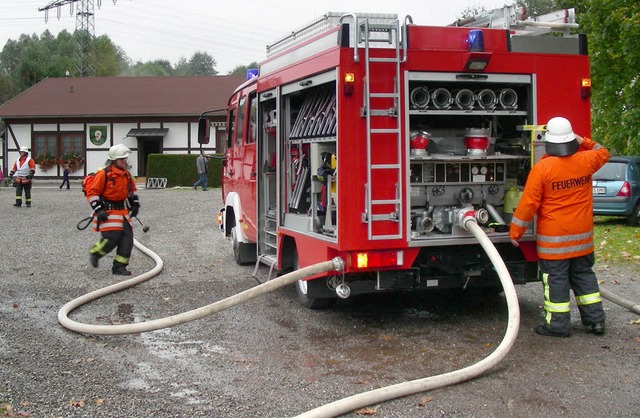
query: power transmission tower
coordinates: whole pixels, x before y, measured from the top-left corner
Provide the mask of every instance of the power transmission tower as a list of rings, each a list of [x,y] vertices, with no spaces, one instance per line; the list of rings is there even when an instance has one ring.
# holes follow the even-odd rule
[[[80,77],[89,76],[95,76],[96,74],[93,58],[91,54],[91,48],[92,42],[95,37],[94,0],[54,0],[37,11],[45,11],[45,22],[48,21],[48,12],[50,9],[57,8],[57,16],[60,20],[61,10],[61,6],[69,4],[71,16],[74,14],[74,5],[79,2],[80,6],[77,10],[76,16],[77,48],[76,47],[77,62],[76,66],[77,72]],[[97,0],[97,4],[100,9],[102,0]],[[113,0],[114,5],[118,0]]]

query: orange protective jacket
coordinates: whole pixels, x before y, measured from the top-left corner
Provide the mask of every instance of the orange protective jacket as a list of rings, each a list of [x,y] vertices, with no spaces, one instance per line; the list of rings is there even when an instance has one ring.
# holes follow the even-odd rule
[[[608,161],[610,154],[606,149],[585,137],[578,152],[569,156],[561,157],[545,155],[530,171],[523,194],[518,204],[510,226],[510,238],[519,241],[536,215],[536,238],[538,258],[552,260],[568,259],[589,254],[594,251],[593,244],[593,216],[592,175]]]
[[[137,189],[134,180],[128,171],[119,169],[114,164],[107,168],[97,171],[93,180],[88,189],[86,198],[89,203],[103,199],[112,202],[123,202],[128,198],[130,193],[134,193]],[[124,222],[126,221],[132,224],[128,209],[105,209],[109,217],[106,222],[101,222],[98,229],[97,217],[93,219],[93,230],[102,232],[107,231],[123,230]]]

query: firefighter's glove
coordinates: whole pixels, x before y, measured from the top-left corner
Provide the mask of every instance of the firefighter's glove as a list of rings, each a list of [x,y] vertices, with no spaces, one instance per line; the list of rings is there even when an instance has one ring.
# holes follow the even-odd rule
[[[35,174],[35,171],[33,170],[31,170],[29,176],[28,174],[27,179],[33,179]]]
[[[104,209],[100,201],[98,200],[97,200],[93,202],[92,201],[91,206],[99,222],[104,222],[108,220],[108,215],[106,211]]]
[[[138,194],[133,194],[128,197],[128,201],[130,209],[130,216],[132,217],[136,217],[139,211],[140,206]]]
[[[102,209],[100,209],[95,212],[98,221],[101,222],[106,222],[108,219],[108,215],[106,211]]]
[[[9,176],[9,177],[13,177],[15,173],[15,171],[10,171]]]

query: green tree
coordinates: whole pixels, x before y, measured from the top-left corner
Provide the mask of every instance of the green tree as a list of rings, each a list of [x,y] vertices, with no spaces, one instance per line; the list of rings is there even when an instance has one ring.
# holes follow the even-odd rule
[[[206,52],[197,51],[193,54],[189,61],[189,71],[187,75],[194,76],[212,76],[218,73],[215,69],[216,63],[215,59],[211,55]]]
[[[636,1],[611,1],[587,0],[580,3],[580,10],[585,10],[579,16],[582,29],[588,34],[589,50],[591,59],[593,136],[610,149],[613,154],[640,154],[640,51],[637,47],[637,43],[640,38],[640,3]]]
[[[160,64],[152,61],[144,62],[139,61],[120,74],[122,76],[142,77],[145,76],[170,76],[165,67]]]
[[[242,65],[237,66],[231,71],[230,71],[228,75],[246,75],[247,70],[252,69],[258,69],[259,67],[258,63],[254,61],[246,66],[240,66]]]
[[[127,57],[122,50],[112,42],[108,36],[104,35],[93,40],[92,45],[91,56],[97,76],[115,76],[126,70],[129,66]]]

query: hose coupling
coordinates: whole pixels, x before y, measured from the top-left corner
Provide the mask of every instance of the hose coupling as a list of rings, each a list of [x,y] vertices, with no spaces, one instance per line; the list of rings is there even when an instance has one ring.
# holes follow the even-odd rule
[[[467,208],[463,208],[456,210],[455,215],[455,223],[466,230],[468,230],[466,223],[470,221],[477,223],[476,212],[473,208],[469,207]]]
[[[339,271],[344,271],[345,267],[345,263],[343,259],[340,257],[334,257],[332,260],[334,265],[334,269],[332,270]]]

